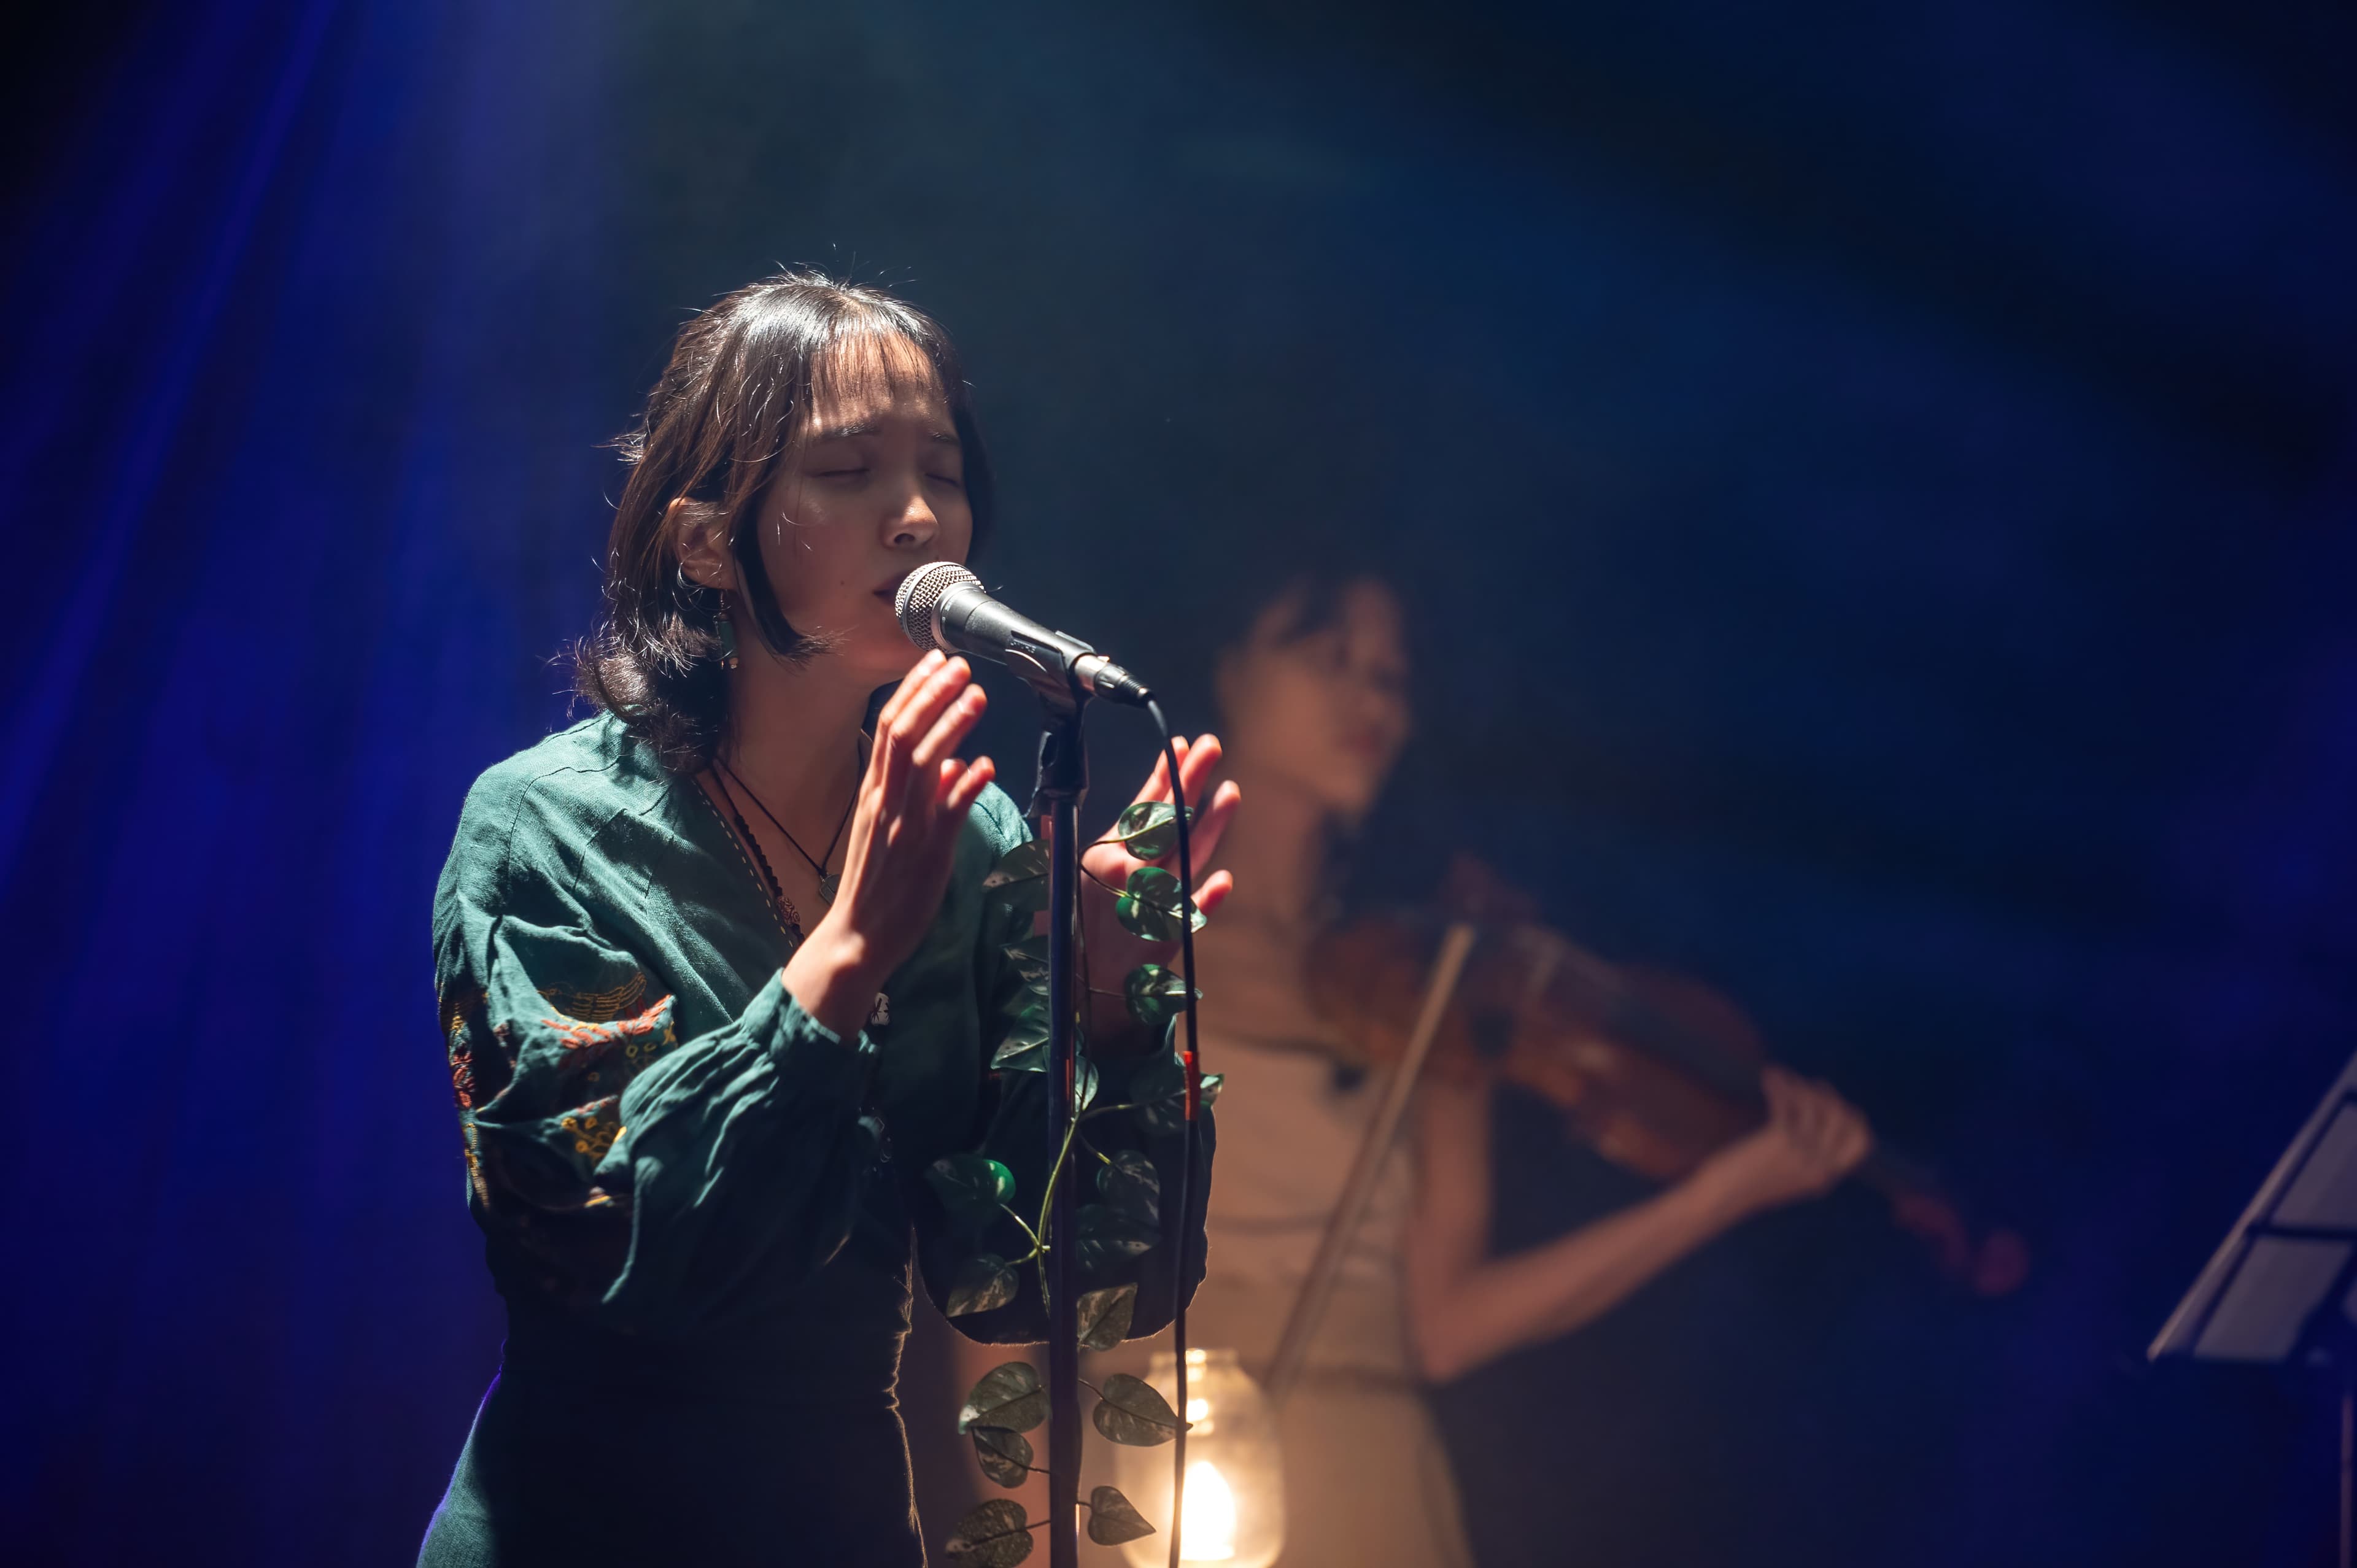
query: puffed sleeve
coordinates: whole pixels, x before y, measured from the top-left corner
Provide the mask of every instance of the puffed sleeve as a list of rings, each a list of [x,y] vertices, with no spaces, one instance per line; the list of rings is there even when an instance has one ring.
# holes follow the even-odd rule
[[[803,1283],[840,1249],[855,1219],[863,1179],[879,1150],[874,1125],[861,1115],[875,1054],[866,1036],[846,1042],[808,1015],[773,976],[733,1021],[694,1037],[679,1037],[670,995],[653,995],[648,969],[599,924],[594,867],[533,833],[527,812],[494,813],[471,801],[436,901],[436,983],[466,1145],[471,1203],[503,1290],[533,1294],[623,1330],[664,1337],[688,1336],[763,1313]]]
[[[1058,1147],[1042,1046],[1034,1050],[1044,998],[1042,941],[1031,931],[1039,900],[1007,897],[985,899],[975,954],[976,993],[982,1012],[985,1059],[993,1065],[981,1139],[969,1156],[953,1156],[909,1191],[922,1283],[934,1303],[966,1337],[991,1344],[1035,1343],[1047,1338],[1047,1308],[1030,1237],[1006,1213],[978,1219],[951,1207],[962,1191],[957,1162],[977,1156],[998,1162],[1012,1178],[1011,1208],[1034,1227]],[[1127,1297],[1127,1338],[1152,1335],[1168,1323],[1178,1289],[1190,1297],[1206,1267],[1204,1230],[1214,1137],[1208,1104],[1193,1125],[1197,1159],[1184,1214],[1178,1212],[1181,1159],[1189,1133],[1179,1112],[1184,1076],[1166,1045],[1139,1051],[1091,1053],[1094,1093],[1071,1151],[1081,1232],[1075,1239],[1084,1293],[1118,1292]],[[1011,803],[999,795],[987,826],[1001,858],[1028,843],[1030,835]],[[1013,1294],[997,1306],[965,1311],[996,1263],[1011,1270]],[[1109,1187],[1103,1173],[1120,1170]]]

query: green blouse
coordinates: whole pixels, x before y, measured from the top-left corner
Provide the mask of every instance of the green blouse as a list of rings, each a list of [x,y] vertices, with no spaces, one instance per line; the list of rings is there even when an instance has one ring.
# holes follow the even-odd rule
[[[1006,947],[1027,935],[1030,922],[985,894],[984,876],[1028,832],[1013,803],[994,787],[972,809],[941,910],[916,951],[891,976],[865,1031],[845,1041],[808,1015],[784,989],[780,970],[790,948],[759,878],[702,789],[671,775],[609,715],[559,733],[485,772],[469,793],[436,897],[434,932],[439,1004],[464,1138],[470,1201],[498,1286],[511,1305],[510,1367],[525,1320],[595,1360],[619,1344],[683,1342],[780,1347],[742,1375],[791,1390],[829,1376],[779,1326],[836,1336],[833,1371],[888,1391],[905,1313],[912,1230],[935,1303],[945,1302],[961,1251],[922,1174],[940,1155],[977,1147],[1012,1167],[1021,1191],[1039,1193],[1050,1155],[1045,1075],[986,1069],[1024,975]],[[1207,1119],[1191,1210],[1160,1245],[1108,1276],[1139,1281],[1135,1336],[1166,1322],[1173,1272],[1200,1279],[1210,1139]],[[1041,1338],[1046,1318],[1028,1268],[1021,1295],[1005,1306],[955,1320],[972,1337],[1000,1343]],[[1179,1140],[1117,1118],[1091,1133],[1109,1153],[1126,1144],[1148,1155],[1174,1191]],[[1123,1064],[1099,1063],[1117,1093]]]

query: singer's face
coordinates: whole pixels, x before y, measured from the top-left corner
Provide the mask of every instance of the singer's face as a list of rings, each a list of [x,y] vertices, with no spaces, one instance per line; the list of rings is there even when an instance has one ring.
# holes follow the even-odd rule
[[[802,435],[785,462],[763,508],[759,549],[780,609],[791,625],[858,673],[882,683],[900,678],[920,655],[895,620],[892,599],[901,579],[917,567],[937,560],[964,562],[973,536],[960,443],[931,364],[903,338],[889,337],[841,349],[847,362],[822,367]]]
[[[1390,590],[1376,581],[1361,581],[1345,585],[1323,624],[1303,630],[1299,592],[1281,596],[1263,610],[1244,641],[1225,654],[1220,674],[1223,743],[1236,772],[1304,791],[1339,817],[1356,818],[1372,807],[1409,735],[1408,664],[1399,606]]]

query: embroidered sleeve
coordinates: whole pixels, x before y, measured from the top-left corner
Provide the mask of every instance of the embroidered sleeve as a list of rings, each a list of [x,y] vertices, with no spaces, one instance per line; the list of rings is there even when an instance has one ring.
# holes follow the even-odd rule
[[[561,875],[512,854],[495,868],[455,860],[436,903],[440,1008],[464,1138],[472,1209],[492,1240],[492,1264],[510,1294],[522,1288],[621,1327],[659,1335],[686,1334],[763,1311],[806,1281],[845,1241],[877,1144],[858,1113],[874,1057],[866,1038],[845,1043],[813,1018],[773,980],[735,1021],[694,1038],[680,1037],[670,995],[652,994],[645,967],[604,935]]]

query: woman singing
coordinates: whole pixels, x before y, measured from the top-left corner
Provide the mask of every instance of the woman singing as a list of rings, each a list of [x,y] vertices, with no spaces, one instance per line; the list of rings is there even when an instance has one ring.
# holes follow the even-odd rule
[[[966,559],[991,524],[990,474],[952,345],[933,321],[884,292],[795,274],[739,289],[686,325],[625,451],[631,464],[606,557],[606,619],[577,654],[578,688],[601,712],[485,772],[468,795],[434,908],[438,993],[465,1141],[471,1204],[510,1321],[503,1358],[423,1546],[422,1564],[920,1563],[895,1381],[909,1315],[911,1241],[942,1223],[920,1177],[940,1155],[978,1147],[1034,1177],[1046,1164],[1043,1074],[987,1074],[1003,1003],[1018,983],[981,884],[995,860],[1027,836],[989,762],[957,756],[985,704],[963,661],[915,654],[891,612],[896,585],[921,564]],[[1200,1209],[1135,1262],[1139,1334],[1160,1326],[1176,1280],[1200,1273]],[[1045,1318],[1026,1269],[1025,1296],[963,1323],[991,1339],[1039,1338]],[[1088,940],[1113,972],[1157,953],[1123,934],[1101,894],[1087,911]],[[1101,1070],[1121,1075],[1119,1000],[1089,1019]],[[1200,803],[1221,755],[1208,736],[1185,754],[1178,788]],[[1202,810],[1197,852],[1211,854],[1238,797],[1228,784]],[[1180,1139],[1130,1129],[1125,1135],[1175,1178]],[[1089,869],[1118,886],[1138,863],[1099,844]],[[1232,885],[1215,875],[1199,895],[1212,908]],[[875,692],[899,683],[864,734]],[[1142,798],[1170,798],[1157,771]]]

